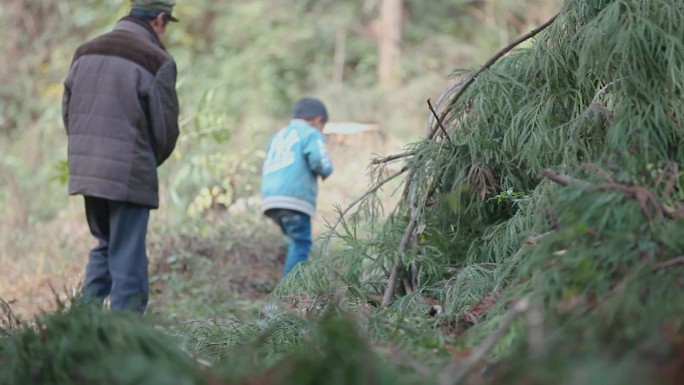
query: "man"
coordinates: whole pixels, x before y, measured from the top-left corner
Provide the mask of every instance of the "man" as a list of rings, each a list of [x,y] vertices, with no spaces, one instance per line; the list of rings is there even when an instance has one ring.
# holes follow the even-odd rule
[[[325,139],[322,133],[324,127],[328,120],[328,114],[325,106],[320,100],[312,98],[302,98],[295,104],[293,114],[294,119],[284,128],[274,135],[269,144],[262,175],[262,190],[263,212],[273,220],[290,240],[284,268],[284,277],[297,265],[306,261],[312,244],[311,237],[311,217],[315,214],[317,193],[317,180],[319,176],[324,180],[333,173],[333,166],[325,146]]]
[[[148,298],[148,265],[146,251],[146,239],[149,211],[159,206],[157,168],[172,154],[178,135],[178,104],[176,92],[176,64],[159,40],[166,32],[168,21],[178,21],[172,15],[175,0],[131,0],[131,14],[118,22],[112,31],[86,43],[76,50],[65,85],[63,100],[63,118],[68,137],[69,195],[84,195],[87,224],[99,244],[90,252],[83,287],[84,300],[100,304],[110,295],[112,309],[144,313]]]

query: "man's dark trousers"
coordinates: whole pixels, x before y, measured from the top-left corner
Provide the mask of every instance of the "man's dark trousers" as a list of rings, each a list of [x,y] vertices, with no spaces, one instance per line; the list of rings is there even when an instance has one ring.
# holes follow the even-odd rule
[[[143,313],[146,309],[148,297],[148,262],[146,252],[146,236],[150,208],[142,206],[92,197],[85,197],[86,216],[91,233],[98,240],[98,244],[90,253],[84,281],[83,290],[86,300],[95,301],[101,305],[106,296],[111,296],[111,309],[133,311]]]

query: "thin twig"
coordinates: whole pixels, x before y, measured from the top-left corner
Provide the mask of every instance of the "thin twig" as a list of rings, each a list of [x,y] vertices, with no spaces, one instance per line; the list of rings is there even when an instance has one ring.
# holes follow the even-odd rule
[[[420,264],[416,261],[414,261],[411,266],[411,279],[410,283],[412,291],[416,291],[418,288],[418,281],[420,273]],[[418,233],[414,233],[412,240],[412,248],[417,249],[419,245]]]
[[[412,169],[407,179],[402,197],[405,200],[409,200],[409,205],[410,219],[395,256],[393,265],[386,289],[383,295],[383,299],[381,307],[387,307],[396,293],[396,289],[399,277],[399,273],[402,267],[401,257],[405,254],[409,246],[409,242],[415,238],[415,233],[420,217],[420,212],[418,209],[418,204],[419,198],[417,194],[414,190],[414,178],[416,174],[416,169]],[[432,186],[421,207],[421,211],[427,204],[427,202],[436,190],[436,186]],[[417,277],[420,272],[420,267],[416,265],[412,265],[411,277]],[[407,287],[407,292],[418,289],[417,286]]]
[[[607,84],[596,92],[595,96],[593,97],[591,105],[597,102],[598,102],[600,97],[612,86],[622,80],[624,80],[624,78],[620,78],[622,79],[617,79]]]
[[[376,165],[388,163],[397,160],[409,157],[414,155],[417,153],[414,151],[409,151],[400,154],[396,154],[383,157],[376,158],[371,161],[371,165]]]
[[[409,200],[409,205],[410,219],[394,258],[393,264],[381,305],[384,308],[388,307],[395,294],[400,272],[402,265],[401,259],[408,247],[410,241],[413,237],[413,233],[417,227],[418,217],[417,203],[418,201],[417,195],[413,189],[413,183],[416,171],[415,169],[412,169],[407,178],[402,196],[402,200]]]
[[[557,14],[540,26],[529,32],[521,36],[499,51],[486,62],[479,70],[469,77],[467,81],[463,84],[459,90],[454,96],[449,104],[442,113],[439,118],[439,120],[443,121],[459,99],[460,99],[465,92],[483,72],[490,68],[502,57],[518,45],[535,36],[552,24],[558,16]],[[439,127],[435,124],[430,133],[429,138],[432,139],[436,133]]]
[[[593,163],[584,162],[580,164],[580,168],[583,169],[594,172],[594,173],[603,178],[607,181],[610,182],[615,182],[615,181],[612,175],[607,171],[600,166],[594,163]]]
[[[554,231],[550,231],[538,235],[532,236],[529,237],[525,242],[525,244],[530,245],[535,245],[539,243],[542,239],[551,234],[555,232]]]
[[[455,385],[461,383],[478,363],[483,360],[500,339],[504,333],[520,315],[528,311],[530,306],[530,302],[526,297],[517,302],[501,323],[496,331],[488,336],[486,340],[481,343],[463,362],[453,362],[444,369],[440,381],[440,385]]]
[[[653,219],[649,209],[649,205],[654,209],[656,218],[660,218],[666,216],[672,219],[680,219],[681,213],[674,211],[664,209],[662,204],[648,188],[640,186],[630,186],[612,182],[593,185],[588,182],[573,178],[569,176],[556,173],[549,169],[544,169],[541,175],[563,186],[575,185],[591,189],[595,191],[599,190],[624,193],[633,196],[637,201],[644,215],[648,219]]]
[[[427,102],[429,108],[435,119],[438,126],[441,130],[443,134],[447,139],[450,144],[453,144],[446,130],[443,125],[442,121],[437,114],[432,104],[430,99],[428,99]]]
[[[452,85],[438,97],[435,103],[436,109],[439,109],[444,101],[457,89],[462,86],[462,85],[466,79],[460,79]],[[435,118],[431,114],[427,124],[427,125],[425,134],[427,138],[431,133]]]
[[[672,259],[667,261],[662,262],[655,265],[654,268],[655,271],[659,270],[663,270],[677,265],[684,265],[684,255]]]
[[[679,173],[679,165],[675,162],[668,162],[665,168],[664,172],[670,171],[670,178],[666,185],[665,189],[662,195],[662,199],[665,200],[669,199],[674,190]]]
[[[373,187],[367,191],[361,196],[353,202],[345,209],[339,214],[336,222],[330,229],[330,233],[332,237],[332,235],[350,210],[368,197],[376,192],[380,189],[386,184],[400,176],[409,169],[405,165],[402,169],[383,180],[379,182]],[[328,255],[330,237],[328,237],[325,242],[323,250],[323,255],[326,256]]]
[[[541,176],[545,177],[554,182],[560,185],[565,187],[571,185],[589,186],[589,183],[581,180],[576,179],[566,175],[556,173],[556,172],[550,169],[545,169],[541,172]]]

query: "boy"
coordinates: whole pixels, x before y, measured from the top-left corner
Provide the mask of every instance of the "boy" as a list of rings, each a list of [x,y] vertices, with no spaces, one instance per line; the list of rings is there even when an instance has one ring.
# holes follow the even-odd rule
[[[320,100],[312,98],[303,98],[296,102],[293,109],[293,120],[271,138],[263,167],[261,192],[263,204],[263,212],[276,223],[290,240],[283,273],[284,278],[296,265],[307,261],[312,242],[311,237],[311,218],[316,211],[317,183],[319,175],[324,181],[334,170],[326,148],[323,129],[328,120],[327,108]]]

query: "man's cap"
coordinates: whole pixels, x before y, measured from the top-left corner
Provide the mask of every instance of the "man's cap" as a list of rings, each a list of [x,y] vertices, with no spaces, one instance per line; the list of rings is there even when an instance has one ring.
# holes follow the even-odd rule
[[[313,119],[319,116],[321,116],[327,123],[328,119],[328,113],[326,108],[322,101],[318,99],[314,98],[302,98],[295,103],[293,110],[293,117],[296,119]]]
[[[169,20],[177,22],[180,21],[172,15],[173,7],[176,5],[175,0],[131,0],[131,9],[143,9],[156,12],[163,12],[169,15]]]

